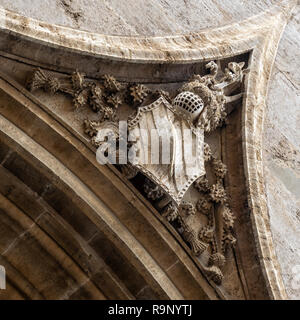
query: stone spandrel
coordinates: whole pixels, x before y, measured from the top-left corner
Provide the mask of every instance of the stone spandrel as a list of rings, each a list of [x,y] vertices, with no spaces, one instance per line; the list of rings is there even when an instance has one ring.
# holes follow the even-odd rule
[[[295,146],[298,140],[296,138],[299,131],[295,126],[297,125],[297,111],[296,107],[299,105],[297,97],[294,101],[294,98],[299,90],[297,76],[297,70],[299,70],[296,65],[294,71],[289,69],[294,63],[285,64],[286,54],[292,53],[289,57],[293,62],[297,61],[297,52],[293,53],[294,50],[289,48],[294,48],[296,43],[300,43],[297,37],[297,28],[299,20],[295,14],[292,20],[294,23],[290,23],[284,34],[283,41],[286,35],[286,41],[281,44],[279,48],[279,54],[283,59],[275,62],[275,77],[277,80],[271,84],[271,88],[269,92],[269,100],[268,105],[269,109],[268,120],[267,118],[268,123],[274,130],[269,132],[269,136],[265,136],[264,142],[265,148],[267,151],[267,157],[264,159],[267,169],[272,169],[271,177],[268,181],[268,174],[265,174],[263,177],[267,185],[267,189],[270,194],[268,201],[273,198],[276,199],[277,195],[284,199],[283,194],[287,194],[286,192],[284,183],[278,183],[275,191],[271,189],[274,185],[273,180],[273,176],[280,180],[280,173],[278,176],[278,170],[272,170],[274,161],[278,167],[278,159],[280,158],[281,165],[285,168],[290,166],[290,163],[296,163],[294,156],[288,157],[285,156],[287,148],[280,146],[281,142],[276,138],[282,135],[276,133],[281,131],[288,139],[291,143],[288,145]],[[271,218],[271,226],[278,245],[277,252],[281,266],[283,275],[290,274],[284,261],[287,261],[291,264],[298,261],[294,245],[298,242],[291,240],[289,244],[287,244],[282,240],[285,234],[277,229],[279,225],[278,221],[282,220],[289,221],[284,217],[283,212],[289,211],[291,207],[299,206],[297,201],[291,200],[294,203],[290,207],[286,200],[282,207],[275,208],[275,206],[269,203],[269,211]],[[76,8],[76,3],[78,2],[73,1],[74,6],[68,5],[65,11],[66,12],[71,15],[62,18],[61,22],[55,22],[59,24],[65,24],[64,20],[65,18],[72,27],[86,29],[80,23],[80,8]],[[128,34],[133,34],[138,33],[136,29],[131,26],[128,21],[133,19],[130,15],[126,21],[122,20],[124,23],[119,23],[116,29],[111,28],[112,32]],[[223,4],[228,2],[223,1],[216,10],[214,5],[213,10],[207,10],[208,14],[210,15],[210,20],[217,24],[221,21],[227,21],[219,11]],[[256,8],[262,4],[261,8],[270,5],[268,1],[259,2],[257,1],[249,1],[245,6],[249,12],[250,15],[256,13]],[[243,14],[240,9],[236,14],[235,8],[240,8],[236,2],[231,1],[231,4],[228,4],[228,8],[232,11],[228,16],[228,25],[235,21],[232,17],[239,14],[244,18]],[[161,34],[168,33],[168,27],[158,25],[156,19],[152,19],[155,25],[156,23],[156,27],[150,29],[155,30]],[[181,27],[176,28],[174,23],[174,28],[171,30],[173,35],[178,31],[183,34],[186,30],[190,31],[189,26],[186,25],[180,29]],[[291,213],[292,220],[297,222],[297,209]],[[34,10],[38,10],[40,2],[31,2],[34,7]],[[149,31],[144,29],[142,24],[139,25],[141,35]],[[21,7],[24,3],[24,1],[21,2],[15,1],[13,5]],[[287,288],[288,293],[292,296],[297,296],[297,293]],[[290,280],[286,277],[285,283],[286,287],[291,286]],[[198,19],[201,26],[202,29],[205,25],[201,19]],[[289,240],[294,238],[291,234],[291,230],[294,228],[289,228],[290,236]],[[180,9],[174,11],[174,15],[181,13]],[[269,143],[271,139],[273,145],[271,149],[269,149]],[[291,248],[295,251],[290,254],[290,246],[292,242]],[[219,21],[211,18],[213,16],[216,18],[220,17]],[[284,94],[281,94],[283,87],[284,89]],[[285,111],[293,109],[290,113]],[[297,227],[296,222],[292,227]],[[278,104],[278,98],[282,99]],[[91,23],[88,19],[84,21]],[[284,105],[284,112],[281,111]],[[276,106],[276,110],[271,108]],[[58,14],[56,18],[60,19]],[[201,3],[205,3],[206,6],[206,2],[202,1]],[[284,258],[288,255],[288,259]],[[104,11],[102,16],[105,16]]]
[[[76,111],[89,109],[98,115],[98,121],[84,120],[84,132],[91,138],[91,142],[97,149],[97,159],[102,164],[107,164],[101,160],[110,159],[110,164],[119,165],[119,169],[132,179],[139,172],[146,178],[143,186],[147,198],[155,201],[160,199],[157,209],[167,221],[178,223],[177,231],[191,248],[193,254],[198,257],[205,252],[207,260],[203,268],[208,277],[220,286],[223,276],[221,269],[226,261],[225,257],[236,240],[233,235],[234,219],[225,189],[224,180],[227,170],[225,164],[213,154],[208,143],[204,143],[204,136],[222,127],[232,103],[240,104],[243,93],[240,92],[246,75],[250,70],[245,68],[246,62],[230,62],[223,69],[221,61],[204,63],[207,74],[194,74],[188,82],[184,82],[175,92],[169,92],[159,89],[153,90],[142,84],[134,83],[122,83],[110,75],[103,75],[99,81],[87,79],[76,70],[71,76],[56,77],[50,72],[38,68],[28,77],[27,88],[33,92],[44,90],[49,95],[63,93],[73,98],[73,104]],[[120,162],[127,152],[127,145],[123,150],[120,146],[129,136],[135,136],[134,145],[140,155],[128,163],[129,151],[125,161]],[[127,119],[125,132],[120,130],[121,122],[119,118],[127,104],[135,110]],[[108,136],[107,130],[117,137],[113,142]],[[195,195],[191,201],[185,200],[194,190]],[[167,136],[163,130],[168,130],[169,141],[162,139]],[[167,160],[166,153],[170,155]]]

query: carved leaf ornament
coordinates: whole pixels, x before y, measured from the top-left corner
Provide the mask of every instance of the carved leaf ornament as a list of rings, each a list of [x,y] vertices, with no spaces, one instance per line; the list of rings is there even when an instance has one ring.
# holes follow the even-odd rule
[[[116,139],[115,146],[125,145],[127,149],[115,148],[114,156],[123,173],[128,179],[132,179],[139,173],[146,177],[143,187],[143,192],[148,199],[154,203],[164,218],[176,228],[195,256],[199,256],[206,252],[208,257],[204,270],[211,280],[217,284],[221,283],[223,276],[221,269],[224,264],[227,249],[235,243],[234,230],[234,216],[229,205],[223,181],[227,171],[224,163],[215,157],[210,147],[204,140],[205,136],[222,125],[226,117],[225,107],[227,103],[240,98],[241,94],[229,96],[231,89],[243,81],[243,76],[247,70],[243,70],[244,63],[230,62],[223,72],[217,63],[211,61],[205,66],[210,72],[204,76],[195,75],[179,89],[172,100],[170,93],[163,91],[154,91],[142,84],[119,83],[113,76],[106,75],[98,82],[85,79],[83,74],[75,71],[70,77],[60,78],[55,77],[50,73],[37,68],[28,80],[28,87],[30,91],[42,89],[51,94],[62,92],[72,97],[75,108],[89,108],[100,116],[97,121],[84,120],[84,133],[91,138],[91,143],[100,150],[106,148],[109,137],[105,140],[99,140],[99,131],[109,128]],[[137,110],[126,120],[126,133],[120,134],[117,111],[124,103],[132,106]],[[183,199],[189,188],[194,188],[199,195],[196,203]],[[208,178],[206,167],[213,173],[213,178]],[[153,102],[145,105],[145,99],[152,97]]]

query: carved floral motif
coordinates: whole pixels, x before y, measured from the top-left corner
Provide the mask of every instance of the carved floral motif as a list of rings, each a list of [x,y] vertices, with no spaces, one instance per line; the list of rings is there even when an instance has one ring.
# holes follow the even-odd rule
[[[117,109],[125,103],[130,104],[136,107],[143,102],[150,96],[157,98],[162,97],[173,107],[178,116],[187,119],[193,129],[201,128],[208,134],[221,126],[226,117],[226,104],[240,98],[241,94],[229,96],[231,87],[242,82],[245,72],[243,63],[230,62],[223,72],[217,63],[212,61],[205,65],[209,73],[203,76],[195,75],[177,91],[176,96],[172,98],[171,93],[161,90],[153,91],[142,84],[131,84],[121,83],[110,75],[104,75],[101,81],[92,81],[85,79],[84,75],[76,71],[72,75],[61,78],[55,77],[49,72],[37,69],[28,80],[27,86],[30,91],[42,89],[51,94],[61,92],[72,96],[75,108],[87,107],[99,114],[98,121],[84,120],[84,132],[91,138],[91,142],[98,148],[99,144],[95,138],[103,122],[117,123]],[[214,156],[208,143],[203,144],[203,158],[214,177],[203,175],[194,181],[193,186],[199,193],[199,199],[195,204],[187,201],[181,201],[180,206],[172,201],[168,201],[158,208],[165,219],[172,224],[177,223],[177,229],[195,256],[199,256],[204,252],[208,253],[208,262],[203,268],[207,275],[217,284],[221,284],[223,275],[221,270],[226,260],[226,250],[236,242],[233,232],[234,222],[234,215],[230,208],[224,184],[224,178],[227,172],[226,165]],[[162,199],[168,199],[168,193],[162,189],[160,185],[146,178],[143,188],[144,193],[149,200],[158,202]],[[134,178],[139,171],[136,167],[130,164],[120,166],[121,172],[129,179]],[[138,112],[129,119],[138,121]],[[199,216],[203,216],[205,222],[200,222]]]
[[[164,194],[164,193],[161,188],[154,183],[148,179],[146,179],[146,180],[143,187],[146,194],[147,198],[152,200],[154,201],[160,199]]]
[[[41,89],[53,94],[59,91],[71,95],[73,98],[73,103],[76,109],[84,107],[88,107],[93,111],[99,113],[99,122],[107,120],[113,121],[117,121],[116,111],[125,100],[130,93],[126,85],[119,82],[112,76],[108,75],[103,75],[103,81],[101,82],[86,80],[83,74],[76,71],[71,76],[65,77],[55,77],[49,72],[37,69],[27,81],[27,86],[30,91]]]

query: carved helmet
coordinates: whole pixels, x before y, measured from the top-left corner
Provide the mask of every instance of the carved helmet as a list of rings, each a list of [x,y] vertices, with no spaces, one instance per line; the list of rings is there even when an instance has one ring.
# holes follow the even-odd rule
[[[183,117],[193,121],[199,116],[202,111],[204,107],[204,103],[202,99],[197,95],[189,91],[185,91],[180,93],[174,98],[173,103],[174,106],[179,115],[183,116]]]

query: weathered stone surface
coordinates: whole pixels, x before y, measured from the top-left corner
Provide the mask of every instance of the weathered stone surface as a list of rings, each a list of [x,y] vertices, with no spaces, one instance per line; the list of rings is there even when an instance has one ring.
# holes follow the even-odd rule
[[[299,273],[300,267],[300,107],[300,72],[300,35],[299,31],[300,7],[298,6],[294,11],[280,42],[270,84],[267,103],[267,111],[264,136],[264,147],[265,179],[272,231],[278,257],[281,267],[283,278],[289,297],[293,299],[300,299],[300,293]]]
[[[263,146],[259,141],[251,147],[259,162],[264,164],[264,173],[259,173],[257,179],[266,186],[268,213],[270,217],[273,239],[287,293],[290,298],[300,298],[299,281],[294,273],[293,268],[300,265],[299,220],[299,167],[300,137],[299,122],[300,118],[299,77],[300,60],[299,55],[299,7],[294,13],[283,34],[270,82],[270,88],[268,94],[266,119],[265,120]],[[51,23],[104,34],[141,35],[149,36],[154,35],[173,35],[177,33],[183,34],[217,26],[229,25],[260,13],[280,1],[196,1],[151,1],[143,2],[133,1],[129,6],[127,1],[124,5],[118,1],[111,1],[95,2],[93,6],[88,2],[78,0],[70,1],[13,1],[0,0],[0,5],[11,10],[26,16],[36,18]],[[249,118],[247,124],[250,129],[254,122]],[[89,287],[88,283],[82,286],[82,291]],[[183,59],[184,55],[180,53],[176,56]],[[257,218],[263,222],[266,216]],[[188,37],[184,46],[189,45]],[[264,151],[262,159],[261,154],[262,147]],[[139,47],[138,41],[133,46]],[[46,6],[48,10],[40,10]],[[127,9],[135,7],[134,11]],[[56,14],[49,14],[50,10]],[[59,97],[56,104],[60,104]],[[147,297],[152,297],[150,292]],[[138,11],[139,15],[134,14]]]
[[[37,19],[53,24],[62,25],[88,31],[112,35],[135,35],[156,36],[180,34],[184,34],[190,32],[197,32],[202,29],[229,24],[240,21],[259,13],[271,7],[274,1],[268,0],[245,1],[237,0],[224,0],[220,1],[202,0],[203,1],[193,0],[188,1],[180,0],[162,0],[158,1],[154,0],[129,0],[125,1],[113,0],[93,1],[73,0],[17,0],[13,1],[7,0],[1,0],[0,5],[5,8],[21,14],[25,16]],[[276,0],[275,3],[280,1]]]

